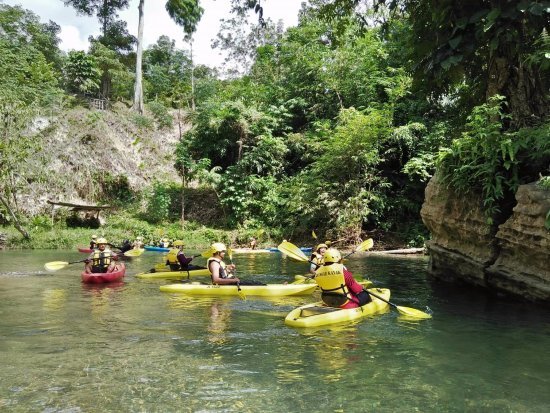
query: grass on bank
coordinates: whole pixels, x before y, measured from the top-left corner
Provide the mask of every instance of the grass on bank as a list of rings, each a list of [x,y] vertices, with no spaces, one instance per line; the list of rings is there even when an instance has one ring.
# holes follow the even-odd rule
[[[186,222],[183,229],[180,222],[169,222],[154,225],[125,213],[119,213],[107,216],[107,223],[99,228],[68,227],[65,220],[56,221],[52,225],[51,218],[43,216],[37,217],[25,225],[25,229],[29,232],[30,240],[25,239],[13,226],[0,227],[0,231],[6,235],[5,249],[74,249],[80,246],[88,246],[92,235],[103,236],[112,244],[119,245],[126,239],[132,241],[138,236],[142,236],[146,245],[156,244],[160,239],[165,237],[172,240],[179,239],[183,240],[187,248],[194,249],[206,249],[214,242],[223,242],[235,247],[242,246],[247,246],[251,237],[256,237],[259,246],[275,246],[281,241],[278,231],[260,230],[246,228],[230,229],[222,229],[209,227],[190,221]]]

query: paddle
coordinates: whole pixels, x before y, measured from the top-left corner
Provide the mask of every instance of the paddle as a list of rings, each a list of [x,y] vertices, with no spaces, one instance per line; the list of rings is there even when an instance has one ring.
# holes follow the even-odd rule
[[[279,251],[299,261],[308,262],[317,265],[317,264],[308,259],[306,255],[296,246],[288,241],[283,241],[278,247]],[[360,244],[351,252],[342,258],[342,259],[346,258],[355,253],[365,251],[373,247],[373,240],[370,238]]]
[[[386,300],[382,297],[368,290],[365,290],[368,294],[377,298],[380,300],[385,302],[391,306],[397,309],[400,313],[409,317],[421,319],[428,319],[433,317],[429,314],[420,310],[408,307],[398,306],[391,302]]]
[[[88,259],[84,259],[82,260],[70,262],[58,261],[49,262],[44,265],[44,267],[47,271],[52,272],[59,270],[71,264],[80,263],[84,262]]]
[[[245,291],[242,291],[239,281],[236,284],[238,291],[238,295],[242,300],[246,300],[246,296],[244,292]],[[230,264],[233,264],[232,255],[232,249],[228,247],[227,252],[230,262]]]

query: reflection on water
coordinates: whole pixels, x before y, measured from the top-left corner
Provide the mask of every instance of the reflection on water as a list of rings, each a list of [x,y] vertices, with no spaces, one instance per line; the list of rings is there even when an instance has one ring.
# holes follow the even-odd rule
[[[357,275],[373,279],[378,286],[391,288],[394,304],[425,310],[426,305],[433,309],[434,319],[419,322],[400,315],[395,309],[349,324],[313,329],[295,329],[284,326],[284,317],[293,307],[319,300],[319,295],[270,299],[193,297],[160,293],[158,288],[167,281],[142,281],[132,276],[153,266],[160,256],[150,252],[128,263],[127,277],[119,285],[87,286],[80,283],[80,266],[69,266],[53,274],[45,274],[41,268],[46,261],[80,259],[80,254],[70,251],[0,252],[0,410],[5,411],[85,412],[106,411],[190,411],[213,412],[363,411],[482,412],[546,412],[550,401],[550,361],[545,352],[550,344],[550,310],[488,296],[484,292],[429,281],[425,276],[426,258],[388,258],[377,256],[353,256],[345,263]],[[294,280],[294,275],[307,272],[307,266],[275,254],[235,254],[241,277],[275,283]]]
[[[231,311],[227,303],[219,302],[214,302],[210,307],[210,320],[207,327],[207,331],[209,332],[208,340],[210,343],[219,345],[227,343],[228,340],[227,335],[228,324],[231,316]]]

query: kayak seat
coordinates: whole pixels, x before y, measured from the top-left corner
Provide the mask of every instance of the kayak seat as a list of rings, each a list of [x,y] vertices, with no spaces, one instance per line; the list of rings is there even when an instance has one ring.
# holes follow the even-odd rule
[[[340,308],[337,308],[325,306],[313,306],[306,308],[302,309],[301,313],[301,317],[307,317],[322,314],[328,313],[341,310]]]

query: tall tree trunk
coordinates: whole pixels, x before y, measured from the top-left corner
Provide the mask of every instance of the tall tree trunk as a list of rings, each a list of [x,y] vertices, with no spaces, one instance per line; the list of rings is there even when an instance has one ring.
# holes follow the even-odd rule
[[[550,115],[550,103],[546,92],[548,88],[538,72],[525,65],[521,60],[515,59],[505,56],[497,56],[490,59],[488,67],[488,79],[486,95],[486,99],[497,94],[505,96],[508,103],[508,108],[507,112],[511,114],[512,118],[511,126],[515,129],[539,123],[543,119]]]
[[[25,239],[30,239],[30,237],[27,231],[23,228],[11,207],[10,206],[7,199],[0,195],[0,201],[4,206],[7,210],[13,219],[15,228],[22,234]]]
[[[190,41],[191,53],[191,103],[191,107],[194,112],[196,108],[195,105],[195,86],[194,71],[195,65],[194,67],[193,50],[193,40],[192,37]]]
[[[182,179],[181,200],[181,205],[182,203],[181,210],[181,221],[182,229],[184,229],[185,221],[185,190],[186,184],[185,173],[185,169],[183,166],[181,171],[182,175]]]
[[[136,74],[134,94],[134,98],[133,109],[142,114],[144,109],[143,97],[142,78],[142,66],[143,44],[144,12],[143,14],[144,0],[140,0],[138,8],[139,12],[138,36],[137,41],[136,66]]]
[[[185,172],[185,168],[182,164],[181,173],[182,178],[181,199],[181,220],[182,230],[184,229],[185,219],[185,193],[184,193],[186,185]],[[182,137],[182,133],[181,114],[181,110],[178,106],[178,117],[179,139],[181,143]]]

